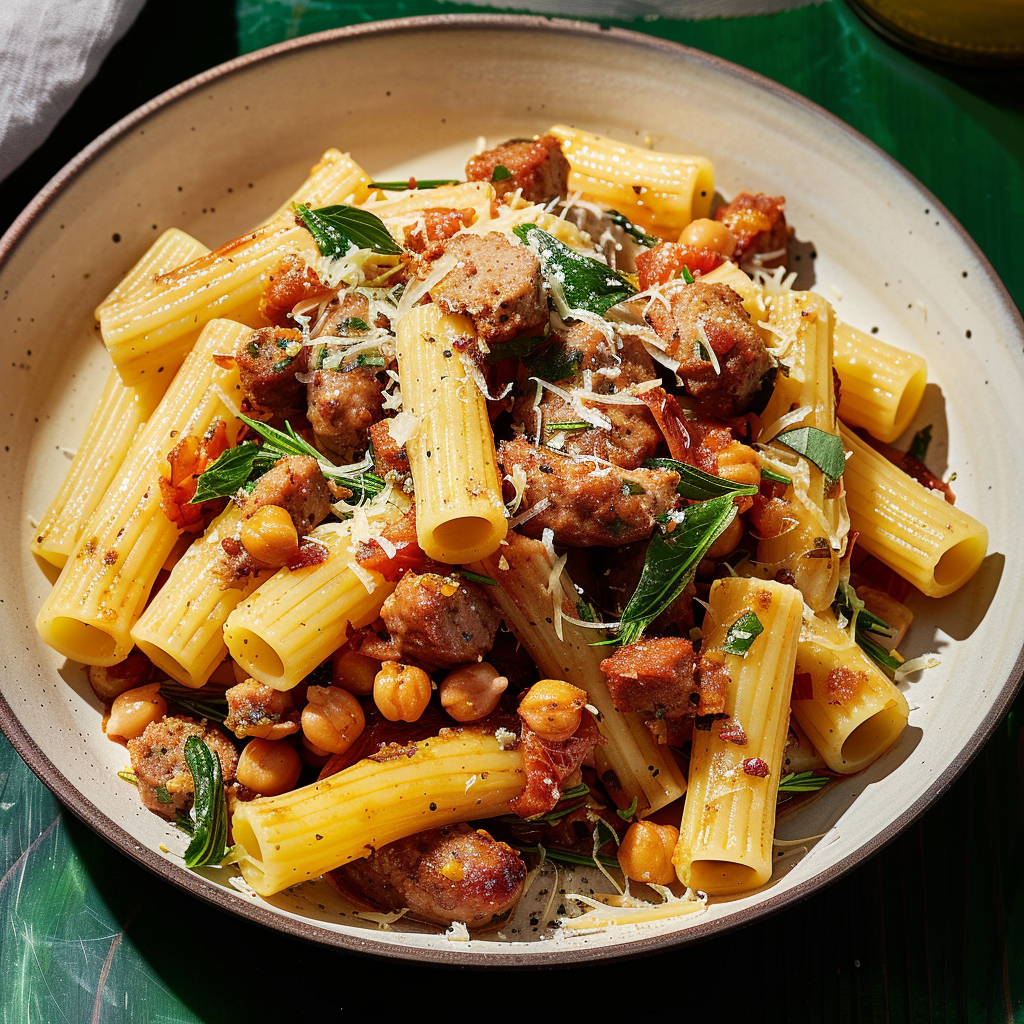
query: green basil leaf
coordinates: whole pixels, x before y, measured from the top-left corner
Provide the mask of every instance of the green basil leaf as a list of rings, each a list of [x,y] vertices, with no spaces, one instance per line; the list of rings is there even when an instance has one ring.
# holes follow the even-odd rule
[[[409,179],[402,181],[370,182],[368,187],[386,191],[404,191],[410,189]],[[447,185],[452,185],[460,183],[458,179],[414,179],[416,189],[431,189]]]
[[[645,629],[680,595],[692,578],[698,564],[714,542],[736,517],[737,509],[730,493],[692,505],[671,516],[670,523],[675,528],[670,532],[656,531],[649,545],[640,579],[635,590],[621,616],[621,626],[615,642],[623,645],[633,643],[641,637]]]
[[[829,777],[814,776],[812,771],[797,773],[789,773],[780,779],[778,790],[780,792],[798,793],[815,792],[821,789],[831,781]]]
[[[834,434],[828,433],[817,428],[805,426],[785,431],[777,435],[774,439],[802,455],[820,469],[824,476],[831,480],[837,480],[842,476],[845,469],[845,454],[841,438]]]
[[[198,504],[218,498],[231,497],[244,487],[252,471],[254,461],[260,449],[254,442],[244,442],[235,448],[227,449],[201,474],[197,481],[195,494],[189,503]]]
[[[725,643],[720,649],[724,652],[745,657],[754,641],[762,633],[764,628],[756,614],[751,611],[747,611],[738,619],[730,625],[727,631]]]
[[[512,173],[506,166],[499,164],[495,166],[495,167],[491,177],[491,183],[506,180],[512,177]]]
[[[675,472],[681,477],[676,489],[678,493],[691,500],[701,501],[724,495],[750,495],[758,493],[759,488],[754,485],[742,485],[707,473],[693,466],[668,458],[656,458],[645,460],[645,467],[667,469]]]
[[[581,351],[571,351],[562,342],[558,341],[522,361],[530,375],[552,383],[564,380],[574,376],[580,371],[583,355]]]
[[[393,238],[384,223],[372,213],[346,205],[334,205],[314,210],[303,204],[295,206],[295,213],[312,235],[318,250],[323,257],[336,258],[343,256],[354,246],[359,249],[371,249],[381,254],[400,255],[404,250]]]
[[[622,229],[636,241],[649,248],[658,244],[661,240],[656,237],[646,233],[640,228],[633,224],[626,216],[614,209],[606,210],[606,216],[616,225]]]
[[[929,424],[916,433],[908,450],[907,454],[924,463],[932,438],[932,424]]]
[[[195,828],[193,838],[185,853],[185,863],[190,869],[221,861],[227,852],[227,811],[221,766],[218,756],[197,736],[189,736],[184,745],[184,756],[193,778],[195,796],[194,803]]]
[[[561,286],[569,309],[582,309],[602,316],[613,306],[635,295],[637,290],[622,276],[598,260],[579,254],[547,232],[532,224],[517,226],[514,231],[518,238],[538,255],[544,275],[548,278],[557,280]]]
[[[690,284],[694,283],[695,279],[689,268],[684,264],[681,269],[681,276],[686,283]]]
[[[789,477],[784,475],[762,467],[761,470],[761,478],[767,480],[785,485],[791,485],[793,480]]]
[[[484,359],[487,363],[492,364],[511,357],[526,357],[550,340],[548,336],[518,337],[507,342],[496,343]]]

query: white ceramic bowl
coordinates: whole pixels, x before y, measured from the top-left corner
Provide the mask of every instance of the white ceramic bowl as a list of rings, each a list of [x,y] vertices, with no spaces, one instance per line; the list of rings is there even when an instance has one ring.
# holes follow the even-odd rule
[[[0,380],[0,458],[5,482],[0,513],[11,528],[2,555],[0,723],[24,759],[69,807],[122,851],[192,893],[263,924],[323,942],[393,956],[473,964],[554,963],[633,954],[719,932],[776,910],[820,888],[876,851],[938,798],[984,743],[1013,696],[1021,670],[1022,542],[1015,515],[1024,505],[1024,478],[1015,462],[1016,439],[1024,435],[1024,331],[1018,313],[984,257],[937,200],[872,144],[809,102],[759,76],[695,51],[639,35],[539,17],[467,16],[387,22],[313,36],[241,58],[185,83],[130,115],[84,151],[43,190],[0,242],[0,314],[5,371]],[[939,651],[943,664],[907,687],[911,723],[897,746],[863,774],[830,784],[818,798],[780,816],[780,837],[826,836],[780,861],[771,883],[758,893],[715,904],[699,917],[582,937],[543,939],[524,911],[498,936],[458,944],[401,921],[388,932],[353,916],[324,883],[310,883],[264,902],[228,886],[225,872],[189,873],[161,845],[181,853],[184,839],[146,810],[116,774],[128,757],[101,733],[98,707],[81,670],[42,645],[32,623],[50,583],[27,551],[33,525],[59,484],[109,367],[91,311],[162,229],[176,224],[211,246],[235,236],[277,207],[323,150],[338,145],[379,178],[458,175],[481,134],[490,143],[543,130],[564,121],[626,140],[651,139],[657,148],[710,156],[722,195],[748,189],[783,195],[816,288],[833,301],[843,318],[928,357],[932,382],[919,421],[937,425],[931,461],[957,469],[958,504],[988,524],[992,550],[976,580],[945,602],[919,602],[905,654]]]

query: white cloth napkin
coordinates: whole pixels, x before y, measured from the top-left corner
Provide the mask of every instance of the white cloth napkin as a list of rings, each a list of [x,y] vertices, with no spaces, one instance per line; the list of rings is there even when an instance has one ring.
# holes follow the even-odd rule
[[[43,142],[86,84],[92,79],[110,48],[127,30],[144,4],[144,0],[0,0],[0,182]]]

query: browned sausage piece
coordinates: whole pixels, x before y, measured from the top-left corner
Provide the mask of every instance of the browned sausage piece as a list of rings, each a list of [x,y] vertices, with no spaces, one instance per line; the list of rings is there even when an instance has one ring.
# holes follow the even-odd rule
[[[697,281],[672,292],[669,310],[660,303],[652,303],[647,316],[653,328],[666,344],[668,354],[680,362],[679,374],[704,413],[727,419],[742,414],[747,410],[770,380],[773,368],[766,346],[743,306],[740,296],[729,286],[721,283],[709,284]],[[719,365],[717,370],[709,357],[708,346],[713,350]]]
[[[246,501],[244,514],[247,519],[264,505],[276,505],[282,507],[289,513],[301,538],[327,517],[331,510],[331,495],[318,463],[312,456],[299,455],[283,458],[268,472],[261,477]]]
[[[300,302],[311,297],[328,294],[329,290],[316,273],[301,257],[288,253],[270,273],[267,286],[260,299],[259,312],[271,324],[277,327],[289,327],[295,325],[290,312]]]
[[[473,319],[479,336],[489,345],[506,341],[530,330],[540,330],[548,320],[548,311],[540,291],[540,265],[536,256],[525,246],[512,244],[500,233],[492,232],[485,235],[458,234],[445,244],[444,254],[456,258],[456,266],[432,289],[431,297],[444,311],[464,313]]]
[[[346,458],[351,458],[366,449],[369,426],[383,416],[383,385],[375,370],[369,367],[354,366],[346,369],[317,369],[307,387],[308,406],[307,415],[319,446]]]
[[[302,414],[305,409],[305,388],[296,378],[296,373],[306,373],[309,350],[302,345],[302,335],[299,330],[275,327],[257,329],[242,340],[235,354],[243,392],[255,408],[269,413],[279,422]]]
[[[785,264],[788,241],[788,230],[784,210],[786,201],[782,196],[772,197],[762,193],[751,194],[745,192],[738,194],[732,202],[715,210],[715,219],[726,226],[736,239],[737,245],[733,258],[736,262],[756,254],[778,254],[764,261],[764,265],[771,267]]]
[[[392,437],[388,428],[388,420],[382,419],[371,425],[368,431],[369,440],[373,446],[376,475],[386,479],[395,479],[388,474],[395,474],[399,477],[406,477],[410,471],[408,456],[404,446],[399,446]]]
[[[216,728],[207,722],[198,722],[183,716],[166,716],[160,720],[149,724],[142,736],[129,740],[128,748],[141,799],[147,808],[174,821],[179,811],[187,811],[192,805],[194,794],[193,779],[184,757],[184,744],[190,736],[198,736],[218,755],[225,783],[234,780],[237,764],[237,755],[234,745]]]
[[[514,139],[471,157],[466,166],[467,180],[491,182],[499,197],[521,188],[523,198],[530,203],[545,204],[556,198],[566,198],[570,166],[561,149],[559,140],[551,136],[543,136],[534,140]],[[497,167],[504,167],[511,175],[494,179]]]
[[[229,711],[224,724],[238,738],[253,737],[276,740],[299,731],[299,716],[290,693],[275,690],[269,686],[250,678],[224,691]]]
[[[336,871],[341,882],[385,910],[409,909],[414,917],[447,926],[456,921],[464,922],[470,930],[485,926],[508,912],[521,897],[527,872],[525,865],[517,852],[482,830],[475,830],[467,824],[456,824],[426,831],[384,846],[366,858],[349,863]]]
[[[410,658],[428,667],[449,667],[479,660],[490,651],[501,619],[484,587],[471,581],[428,573],[420,575],[408,571],[384,603],[381,616],[392,638],[399,646],[402,658]]]
[[[695,677],[696,658],[690,641],[682,638],[665,637],[644,640],[619,648],[612,656],[603,660],[600,667],[606,677],[616,710],[625,712],[636,711],[650,716],[676,718],[695,713],[700,700],[699,687]]]
[[[516,467],[521,467],[526,477],[525,491],[520,511],[524,512],[547,500],[543,510],[520,524],[518,532],[540,539],[545,528],[553,529],[555,544],[573,547],[601,546],[617,547],[648,538],[652,535],[658,517],[673,508],[677,500],[675,489],[679,479],[677,473],[662,469],[625,470],[588,461],[580,455],[577,460],[548,449],[541,449],[520,438],[510,442],[503,441],[497,450],[504,477],[512,478]]]

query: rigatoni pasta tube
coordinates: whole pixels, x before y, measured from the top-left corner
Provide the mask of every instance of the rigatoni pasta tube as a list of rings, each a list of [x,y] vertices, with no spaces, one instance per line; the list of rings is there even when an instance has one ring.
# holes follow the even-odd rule
[[[125,384],[137,384],[161,371],[170,372],[182,361],[204,324],[215,317],[228,317],[254,327],[262,323],[257,308],[269,274],[284,255],[313,247],[311,236],[288,211],[267,224],[179,268],[157,276],[149,286],[136,291],[105,309],[100,319],[102,338]],[[325,154],[303,191],[303,201],[318,205],[366,198],[368,177],[348,156],[332,150]]]
[[[264,897],[366,856],[385,845],[427,829],[491,816],[508,811],[510,802],[522,791],[525,779],[521,749],[505,749],[492,733],[469,728],[446,730],[440,736],[404,746],[398,754],[385,750],[321,781],[278,796],[237,803],[232,822],[234,842],[244,850],[238,864],[246,881]]]
[[[893,683],[879,671],[845,630],[840,629],[832,612],[827,611],[805,620],[797,650],[796,673],[791,705],[793,715],[831,770],[843,774],[855,773],[870,764],[894,743],[906,726],[909,710],[905,697]]]
[[[233,659],[254,678],[278,690],[290,690],[345,642],[348,625],[359,628],[373,621],[395,586],[378,573],[361,569],[356,563],[350,523],[321,525],[308,536],[327,549],[327,559],[320,564],[297,569],[282,568],[231,611],[224,626],[224,640]]]
[[[563,151],[570,164],[569,192],[580,192],[587,199],[602,203],[619,211],[636,224],[659,237],[675,240],[691,220],[708,216],[714,192],[714,171],[711,163],[705,157],[670,154],[639,147],[557,124],[548,131],[561,142]]]
[[[945,501],[941,495],[929,490],[891,463],[844,426],[841,435],[846,450],[852,453],[847,460],[844,477],[851,527],[859,533],[858,544],[928,596],[942,597],[954,592],[974,576],[987,553],[988,531],[983,524]]]
[[[404,410],[416,420],[415,434],[405,443],[417,498],[417,532],[419,545],[430,558],[452,564],[469,563],[494,553],[508,531],[492,432],[484,395],[464,368],[457,341],[476,335],[471,320],[463,315],[444,313],[436,304],[413,308],[398,324],[396,347]]]
[[[892,443],[908,428],[920,405],[927,381],[927,363],[922,357],[888,344],[868,333],[838,322],[835,330],[834,363],[842,384],[839,414],[848,425],[865,429],[884,443]]]
[[[766,455],[784,463],[783,468],[792,480],[784,495],[792,507],[788,514],[797,520],[794,529],[758,541],[758,561],[789,569],[809,606],[816,611],[827,608],[834,599],[848,524],[846,502],[836,482],[827,480],[819,467],[766,435]],[[766,323],[776,341],[773,352],[788,368],[788,373],[778,373],[771,398],[761,417],[768,431],[783,416],[805,409],[803,416],[786,423],[785,431],[805,426],[833,435],[838,435],[832,373],[834,315],[829,302],[812,292],[790,292],[773,297]]]
[[[499,586],[490,588],[490,594],[508,624],[546,677],[564,680],[586,691],[590,702],[599,712],[598,727],[606,742],[594,751],[613,796],[624,808],[635,799],[640,816],[656,811],[684,795],[686,780],[667,747],[659,746],[639,714],[617,711],[599,664],[607,652],[604,648],[590,646],[599,634],[559,618],[560,637],[552,621],[556,608],[576,617],[576,595],[571,583],[563,572],[552,585],[552,566],[543,543],[512,533],[498,554],[480,563],[480,571],[497,580]]]
[[[770,879],[777,795],[788,728],[789,707],[803,606],[799,591],[787,585],[736,577],[716,581],[710,590],[708,621],[713,623],[705,637],[702,652],[721,658],[728,676],[727,718],[713,722],[709,730],[694,730],[688,788],[677,847],[673,859],[679,879],[691,888],[713,894],[737,893],[756,888]],[[723,652],[731,626],[746,615],[756,615],[762,629],[744,654]]]
[[[86,664],[108,666],[124,660],[133,646],[130,631],[143,609],[162,566],[178,537],[178,529],[161,508],[160,478],[170,451],[185,435],[202,436],[218,418],[225,422],[229,438],[235,436],[240,388],[237,369],[223,369],[214,360],[214,356],[233,352],[247,329],[230,321],[217,320],[208,324],[159,405],[133,443],[37,617],[37,629],[46,643],[67,657]]]
[[[201,687],[206,683],[227,652],[223,637],[223,627],[231,611],[258,586],[258,577],[251,577],[234,586],[225,586],[219,570],[223,556],[221,542],[224,538],[237,536],[241,514],[237,506],[231,504],[209,526],[201,539],[195,541],[173,567],[168,579],[131,630],[131,636],[138,648],[159,668],[186,686]]]

